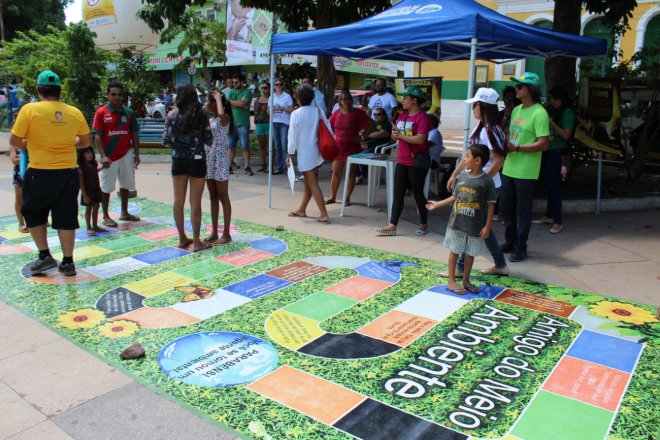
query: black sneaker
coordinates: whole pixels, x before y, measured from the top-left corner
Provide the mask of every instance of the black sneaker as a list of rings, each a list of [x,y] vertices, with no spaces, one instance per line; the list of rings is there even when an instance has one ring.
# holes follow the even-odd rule
[[[65,263],[63,262],[59,265],[58,269],[61,273],[62,271],[65,276],[75,276],[76,274],[75,264],[73,262],[69,263]]]
[[[517,250],[513,252],[509,258],[510,263],[511,262],[520,262],[526,259],[527,257],[527,252],[525,251],[521,251]]]
[[[229,174],[232,175],[234,174],[233,168],[230,166],[229,169]]]
[[[511,243],[506,242],[501,245],[500,244],[500,248],[501,252],[505,253],[509,253],[514,251],[515,248],[513,244]]]
[[[57,267],[57,262],[50,254],[43,259],[39,259],[29,268],[31,275],[41,274],[50,269]]]
[[[245,167],[244,171],[244,175],[245,174],[249,176],[253,176],[254,174],[250,167]]]
[[[237,169],[240,169],[240,167],[234,160],[231,164],[231,167],[233,167]]]

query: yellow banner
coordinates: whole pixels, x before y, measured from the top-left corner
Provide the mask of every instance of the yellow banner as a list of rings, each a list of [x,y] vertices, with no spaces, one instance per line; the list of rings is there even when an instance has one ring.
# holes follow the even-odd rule
[[[83,20],[86,21],[89,28],[102,25],[116,23],[117,21],[115,12],[114,1],[112,0],[85,0],[83,3]]]

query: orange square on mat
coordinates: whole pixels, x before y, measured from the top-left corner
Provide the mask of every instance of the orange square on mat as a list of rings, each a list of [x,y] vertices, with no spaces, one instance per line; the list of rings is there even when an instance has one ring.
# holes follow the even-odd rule
[[[361,276],[355,276],[325,289],[325,292],[336,294],[342,296],[356,300],[362,301],[391,286],[392,283]]]
[[[359,330],[358,333],[380,339],[404,347],[409,345],[435,325],[438,322],[431,319],[400,311],[393,310],[376,319]]]
[[[169,307],[156,308],[145,307],[120,315],[116,316],[110,319],[111,321],[124,320],[129,320],[138,323],[140,327],[149,328],[170,328],[193,324],[199,322],[200,319],[184,313]]]
[[[566,356],[560,362],[542,389],[583,402],[591,404],[610,411],[616,411],[624,393],[631,374],[590,362]]]
[[[230,264],[238,267],[242,267],[273,257],[273,254],[257,250],[253,248],[248,248],[215,258],[216,260]]]
[[[0,245],[0,255],[9,255],[23,253],[32,252],[32,250],[24,246],[20,245],[6,245],[2,244],[4,245]]]
[[[288,366],[283,366],[272,373],[248,385],[248,389],[296,410],[324,423],[330,426],[367,398],[365,396],[338,385]]]
[[[140,237],[152,241],[159,241],[173,237],[178,236],[177,230],[173,228],[163,228],[165,229],[160,229],[143,233],[138,235]]]

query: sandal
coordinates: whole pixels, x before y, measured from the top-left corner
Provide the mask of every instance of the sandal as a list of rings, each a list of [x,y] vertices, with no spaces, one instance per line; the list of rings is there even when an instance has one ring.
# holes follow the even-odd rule
[[[467,293],[467,292],[464,287],[458,286],[453,288],[447,287],[446,286],[446,290],[452,293],[463,295]]]
[[[379,235],[384,236],[396,236],[396,229],[389,229],[389,230],[382,227],[378,227],[380,228],[376,228],[375,230]]]
[[[110,227],[116,227],[118,226],[117,222],[110,218],[106,219],[104,219],[103,222],[104,225]]]
[[[326,206],[327,205],[336,203],[336,200],[334,199],[329,199],[325,201]]]
[[[478,294],[480,292],[479,287],[475,286],[476,285],[469,283],[471,284],[464,284],[463,287],[466,291],[474,294]]]
[[[131,214],[127,214],[127,215],[119,217],[119,220],[128,221],[139,221],[140,219],[140,218],[136,216]]]

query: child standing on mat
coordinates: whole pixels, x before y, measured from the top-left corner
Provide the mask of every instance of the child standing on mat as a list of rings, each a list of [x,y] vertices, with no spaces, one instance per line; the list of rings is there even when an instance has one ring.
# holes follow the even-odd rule
[[[450,197],[441,201],[427,203],[426,207],[429,211],[453,204],[453,207],[445,236],[444,244],[450,251],[448,266],[448,281],[447,290],[459,294],[465,294],[467,290],[472,293],[478,293],[479,289],[470,282],[470,274],[474,261],[474,257],[483,254],[486,250],[485,239],[489,237],[497,196],[494,183],[491,177],[483,172],[483,167],[489,161],[490,155],[488,147],[482,144],[472,144],[463,157],[464,171],[459,175]],[[455,277],[457,258],[464,253],[465,257],[462,287],[457,284]]]
[[[97,225],[99,206],[102,200],[102,193],[98,174],[101,169],[95,159],[95,152],[91,146],[86,148],[78,150],[78,156],[77,160],[80,179],[81,199],[81,205],[86,207],[85,216],[88,236],[94,236],[98,232],[105,232],[108,230]]]

